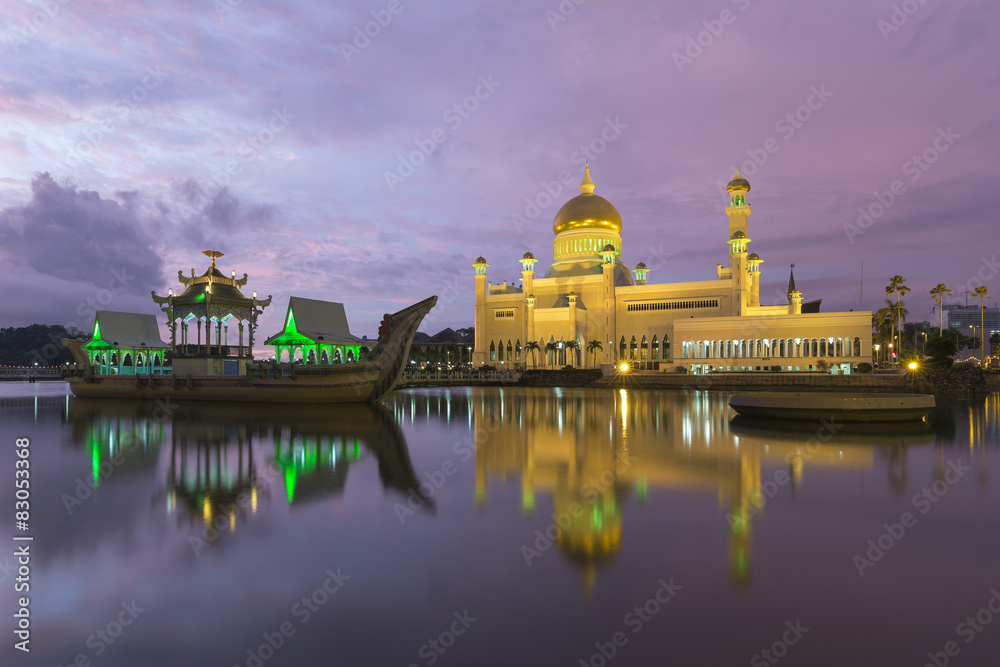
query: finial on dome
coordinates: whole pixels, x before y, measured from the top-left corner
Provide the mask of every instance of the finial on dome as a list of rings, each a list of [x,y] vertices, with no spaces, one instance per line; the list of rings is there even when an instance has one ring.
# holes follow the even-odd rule
[[[583,194],[592,195],[594,191],[595,187],[589,173],[589,161],[587,161],[585,168],[585,175],[580,187],[581,193]]]

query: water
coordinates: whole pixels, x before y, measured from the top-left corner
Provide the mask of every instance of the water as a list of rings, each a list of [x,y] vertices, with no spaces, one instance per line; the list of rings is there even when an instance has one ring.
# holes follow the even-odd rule
[[[785,429],[733,422],[724,393],[490,388],[398,391],[379,409],[84,402],[67,396],[64,383],[0,383],[0,537],[0,605],[7,620],[0,654],[3,665],[306,665],[922,665],[927,664],[994,665],[1000,652],[1000,622],[987,605],[1000,585],[999,398],[943,405],[925,428],[851,429],[838,425]],[[15,440],[31,440],[31,654],[16,651],[11,617],[16,605],[13,525]]]

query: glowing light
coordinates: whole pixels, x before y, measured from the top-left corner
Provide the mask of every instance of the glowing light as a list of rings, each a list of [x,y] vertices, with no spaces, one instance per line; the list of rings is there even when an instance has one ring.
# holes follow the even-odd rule
[[[622,363],[620,366],[620,371],[623,372],[628,372],[629,370],[629,364],[627,363]]]
[[[914,370],[917,368],[917,363],[915,362],[911,362],[909,365],[909,369]]]

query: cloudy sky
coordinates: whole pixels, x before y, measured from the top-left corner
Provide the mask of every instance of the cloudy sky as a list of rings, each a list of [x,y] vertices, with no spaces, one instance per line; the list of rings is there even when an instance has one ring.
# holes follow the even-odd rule
[[[1000,147],[1000,16],[990,0],[816,1],[503,0],[433,3],[426,0],[376,0],[352,3],[245,0],[7,0],[0,13],[0,327],[41,322],[90,326],[93,307],[156,313],[148,292],[177,286],[176,271],[205,270],[204,248],[221,250],[220,269],[250,273],[249,288],[277,299],[262,328],[273,334],[290,294],[345,302],[355,334],[374,334],[382,314],[434,293],[443,296],[427,331],[472,324],[472,260],[485,255],[493,282],[520,279],[518,257],[530,249],[546,267],[552,256],[551,220],[563,201],[576,194],[586,153],[598,191],[623,213],[624,262],[650,264],[654,282],[712,279],[727,253],[724,184],[739,163],[752,185],[751,248],[764,259],[763,302],[774,303],[793,261],[805,300],[824,298],[824,310],[858,308],[860,269],[864,261],[866,310],[880,302],[890,275],[903,274],[911,287],[911,319],[936,319],[927,290],[943,281],[958,292],[984,283],[1000,297],[996,211]]]

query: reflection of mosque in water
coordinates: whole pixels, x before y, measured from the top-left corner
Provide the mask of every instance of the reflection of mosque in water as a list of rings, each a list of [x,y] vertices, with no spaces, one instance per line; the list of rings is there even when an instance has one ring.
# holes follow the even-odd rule
[[[573,516],[572,523],[557,535],[559,551],[581,568],[587,588],[592,587],[598,567],[616,556],[623,541],[623,504],[632,494],[641,503],[654,488],[714,490],[719,498],[719,528],[728,532],[730,577],[737,588],[751,581],[752,522],[768,510],[760,502],[762,487],[772,480],[793,485],[802,484],[807,467],[830,466],[872,469],[874,453],[867,436],[839,431],[830,444],[807,445],[810,438],[829,440],[812,425],[811,432],[762,430],[752,424],[730,428],[731,414],[723,394],[635,391],[492,389],[423,394],[397,394],[397,416],[403,418],[435,414],[468,417],[476,436],[476,503],[487,504],[487,482],[520,478],[522,510],[533,513],[538,492],[552,496],[555,517]],[[898,448],[902,445],[934,441],[928,428],[914,434],[879,436],[879,443]],[[584,510],[572,512],[575,503]]]
[[[92,452],[94,487],[139,465],[151,469],[159,462],[165,483],[154,493],[153,502],[165,503],[167,511],[190,525],[201,524],[211,534],[235,530],[238,523],[257,513],[259,502],[272,497],[272,490],[294,508],[315,500],[342,494],[350,465],[376,455],[382,485],[405,494],[419,489],[404,438],[392,415],[379,405],[323,406],[284,406],[279,410],[261,410],[259,406],[171,404],[166,411],[150,401],[91,401],[73,399],[71,411],[75,442],[83,442]]]

